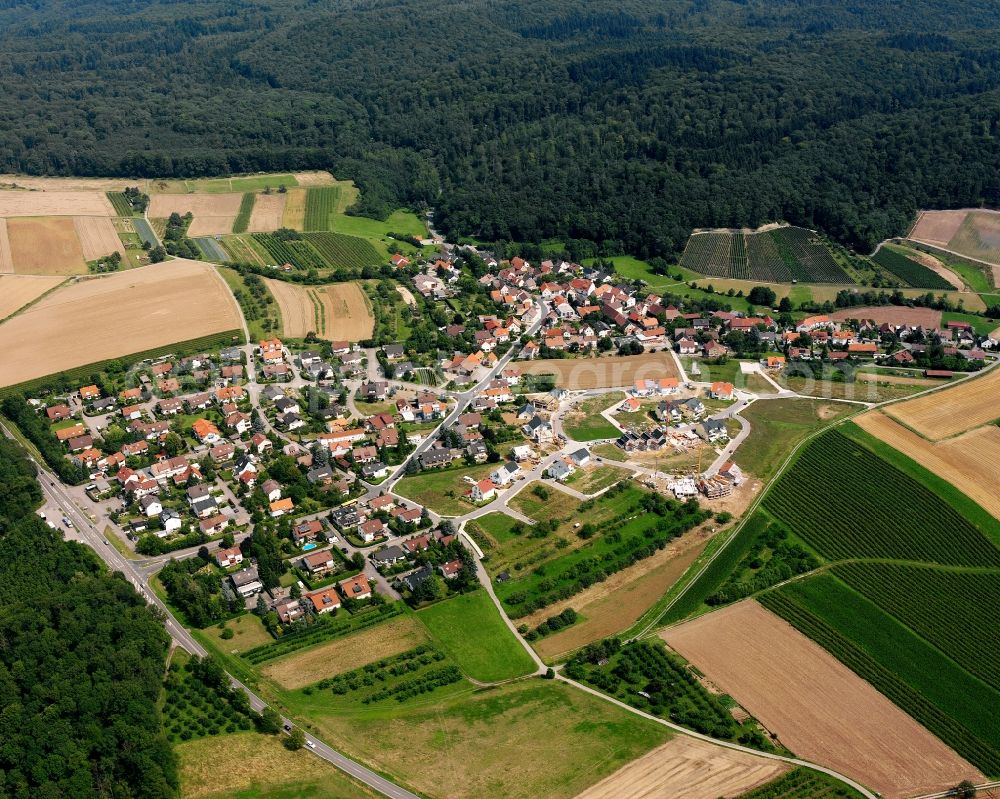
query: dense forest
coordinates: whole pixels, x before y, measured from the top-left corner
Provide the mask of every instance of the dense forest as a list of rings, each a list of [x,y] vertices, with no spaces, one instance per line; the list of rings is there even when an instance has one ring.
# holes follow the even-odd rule
[[[94,553],[80,544],[65,541],[33,512],[42,498],[32,466],[14,444],[0,440],[0,730],[0,798],[5,799],[99,799],[168,799],[178,795],[175,757],[163,733],[156,703],[162,683],[168,639],[162,624],[123,577],[108,575]]]
[[[820,229],[859,248],[903,231],[916,208],[1000,204],[1000,20],[994,0],[853,0],[538,0],[528,3],[481,0],[267,0],[0,0],[0,170],[38,173],[189,176],[253,170],[329,168],[364,188],[360,212],[380,216],[399,203],[434,206],[442,230],[493,239],[587,239],[608,253],[624,249],[640,255],[675,253],[695,226],[753,225],[776,219]]]

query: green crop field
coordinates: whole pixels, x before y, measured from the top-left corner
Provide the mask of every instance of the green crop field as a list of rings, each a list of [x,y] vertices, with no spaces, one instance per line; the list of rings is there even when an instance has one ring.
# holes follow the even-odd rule
[[[952,570],[926,566],[893,564],[844,563],[834,567],[834,574],[901,621],[973,674],[994,688],[1000,690],[1000,662],[995,655],[1000,649],[1000,626],[997,622],[997,602],[1000,597],[1000,571],[968,570]]]
[[[238,214],[234,221],[232,231],[234,233],[242,233],[247,230],[255,202],[256,194],[252,192],[244,192]]]
[[[569,437],[577,441],[590,441],[598,439],[615,438],[619,435],[618,429],[601,415],[601,412],[613,407],[625,399],[625,394],[619,391],[582,401],[566,419],[564,424],[566,433]]]
[[[853,282],[837,263],[827,248],[812,231],[795,227],[782,227],[761,233],[732,233],[720,231],[693,234],[689,239],[680,261],[681,265],[702,275],[724,278],[777,283],[793,282],[848,284]]]
[[[334,229],[334,217],[340,208],[342,190],[340,186],[308,188],[306,195],[304,223],[304,231],[330,231]]]
[[[435,604],[417,613],[417,617],[425,624],[432,637],[469,677],[478,681],[493,682],[530,674],[535,669],[532,660],[507,627],[490,598],[484,590],[476,590]]]
[[[106,195],[111,203],[117,215],[123,217],[130,217],[135,215],[135,211],[123,192],[106,192]]]
[[[796,768],[773,781],[741,795],[735,799],[859,799],[861,794],[833,778],[818,772],[802,768]]]
[[[951,659],[883,610],[831,575],[821,574],[761,595],[760,602],[821,645],[931,731],[988,774],[1000,774],[1000,731],[995,722],[995,710],[1000,702],[1000,694],[964,670]]]
[[[358,237],[329,232],[310,232],[304,234],[304,238],[332,268],[345,268],[355,270],[360,270],[368,266],[377,266],[386,261],[369,241]]]
[[[306,270],[310,269],[323,270],[329,266],[308,242],[302,239],[281,239],[272,234],[264,233],[255,233],[251,238],[265,250],[274,260],[277,265],[288,263],[297,269]]]
[[[794,464],[780,476],[764,500],[764,507],[824,556],[834,560],[854,558],[892,558],[971,566],[1000,566],[1000,551],[974,526],[955,509],[921,484],[838,431],[828,431],[807,444]]]
[[[884,244],[872,258],[875,263],[895,276],[911,287],[946,290],[954,288],[949,282],[932,270],[905,255],[903,251]]]

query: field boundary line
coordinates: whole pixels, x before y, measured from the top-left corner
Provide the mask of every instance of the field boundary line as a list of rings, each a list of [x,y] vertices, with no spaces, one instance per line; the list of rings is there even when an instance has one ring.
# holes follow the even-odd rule
[[[37,297],[31,300],[15,310],[0,320],[0,324],[19,315],[51,294],[71,282],[74,282],[77,276],[67,276],[64,280],[47,290]]]

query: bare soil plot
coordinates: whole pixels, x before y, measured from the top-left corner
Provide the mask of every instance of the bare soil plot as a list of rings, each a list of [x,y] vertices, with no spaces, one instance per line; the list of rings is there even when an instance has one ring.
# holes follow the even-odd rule
[[[858,307],[839,310],[828,315],[833,320],[842,322],[851,319],[873,320],[876,324],[909,325],[918,325],[928,328],[940,328],[942,315],[941,311],[928,308],[914,308],[898,306],[876,306],[874,307]]]
[[[967,210],[958,210],[956,211],[922,211],[910,232],[909,238],[931,244],[946,247],[958,231],[968,212]]]
[[[221,193],[217,194],[156,194],[152,195],[148,212],[149,217],[162,218],[168,217],[173,213],[185,214],[189,211],[195,216],[187,234],[192,237],[230,233],[242,200],[242,193]]]
[[[977,770],[818,645],[750,599],[662,632],[665,641],[702,671],[800,757],[831,767],[892,799],[942,790],[967,778],[979,783],[984,778]]]
[[[788,766],[783,763],[724,748],[687,736],[679,735],[660,747],[627,765],[595,785],[579,794],[576,799],[664,799],[681,796],[685,799],[718,799],[722,797],[735,797],[773,780],[788,770]]]
[[[282,219],[287,198],[287,194],[277,193],[268,194],[258,193],[255,200],[248,227],[248,232],[273,232],[282,226]]]
[[[116,216],[113,207],[103,192],[87,191],[0,191],[0,217],[11,217],[78,216]]]
[[[627,629],[652,607],[681,576],[700,554],[709,540],[708,532],[699,529],[688,533],[651,557],[612,575],[608,580],[594,585],[573,597],[545,608],[520,621],[532,627],[570,607],[584,617],[582,621],[559,632],[541,639],[533,646],[542,658],[556,659],[588,644],[608,637]]]
[[[300,688],[326,678],[352,670],[411,649],[429,640],[426,629],[413,615],[404,615],[360,632],[316,646],[271,663],[262,669],[262,674],[287,689]]]
[[[64,278],[57,276],[14,275],[0,275],[0,320],[5,318],[33,300],[61,283]]]
[[[1000,494],[996,491],[1000,483],[1000,427],[993,425],[984,426],[945,441],[933,443],[921,437],[876,410],[857,417],[854,421],[866,431],[903,453],[918,463],[954,485],[1000,520]]]
[[[286,200],[282,215],[281,226],[297,230],[302,230],[304,226],[305,210],[305,206],[307,191],[305,188],[289,188],[286,194]]]
[[[679,376],[672,356],[666,352],[629,356],[618,356],[602,358],[562,359],[525,361],[518,361],[516,365],[525,374],[556,374],[556,385],[570,390],[625,386],[631,386],[636,379],[654,379]]]
[[[332,340],[345,340],[355,342],[370,338],[374,329],[374,319],[371,306],[359,283],[354,282],[329,285],[315,290],[323,309],[323,318],[324,336]]]
[[[14,273],[14,265],[10,245],[9,236],[6,219],[0,217],[0,274]]]
[[[87,271],[84,255],[73,220],[66,217],[32,217],[28,218],[14,218],[7,220],[7,228],[15,271],[20,274],[37,274],[60,275],[81,274]]]
[[[74,217],[73,222],[77,236],[80,242],[85,260],[90,261],[109,255],[114,252],[120,252],[125,257],[126,251],[111,219],[107,217]]]
[[[0,325],[0,348],[6,353],[0,363],[0,386],[15,384],[75,367],[241,327],[236,302],[213,267],[198,262],[177,259],[172,261],[77,282],[54,292],[24,312]]]
[[[1000,394],[1000,369],[991,369],[985,376],[964,380],[954,386],[888,407],[886,411],[892,417],[930,439],[939,440],[994,421],[999,414],[997,398]]]

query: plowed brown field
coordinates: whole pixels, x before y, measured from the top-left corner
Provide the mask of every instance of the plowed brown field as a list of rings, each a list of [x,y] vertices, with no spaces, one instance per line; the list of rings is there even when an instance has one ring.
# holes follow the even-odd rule
[[[18,191],[0,191],[0,217],[89,216],[115,216],[114,210],[104,193],[93,191]]]
[[[958,231],[968,212],[963,210],[955,211],[922,211],[910,233],[909,238],[935,245],[946,247]]]
[[[926,440],[879,412],[873,411],[856,418],[855,422],[866,431],[898,450],[929,470],[951,483],[1000,520],[1000,493],[996,490],[1000,483],[1000,427],[989,425],[972,430],[957,437],[936,443]]]
[[[967,778],[980,783],[984,775],[815,643],[750,599],[661,632],[663,639],[780,738],[782,743],[802,758],[833,768],[892,799],[946,789]]]
[[[287,197],[287,194],[277,193],[268,194],[258,193],[256,198],[249,222],[248,232],[273,232],[282,226],[282,219]]]
[[[998,397],[1000,393],[1000,369],[994,368],[985,376],[964,380],[952,387],[886,407],[887,414],[932,440],[946,438],[993,421],[998,417]]]
[[[572,390],[624,386],[631,386],[636,379],[656,379],[666,377],[677,377],[678,373],[673,358],[668,352],[642,354],[637,356],[617,356],[601,358],[563,359],[525,361],[518,361],[515,365],[524,374],[556,374],[556,385]]]
[[[73,220],[67,217],[35,217],[29,218],[11,218],[6,221],[15,273],[22,274],[70,275],[86,273],[87,269],[82,248]]]
[[[198,262],[177,259],[172,261],[77,282],[54,292],[24,312],[0,325],[0,348],[5,354],[0,361],[0,386],[10,385],[75,367],[240,327],[240,319],[235,301],[214,268]]]
[[[107,217],[74,217],[73,221],[75,229],[81,245],[84,257],[88,262],[111,254],[117,251],[124,257],[127,253],[115,229],[113,221]]]
[[[231,233],[234,220],[238,213],[242,199],[242,193],[221,193],[219,194],[156,194],[152,195],[148,213],[148,217],[164,218],[175,212],[183,215],[189,211],[195,216],[187,233],[190,237]]]
[[[845,321],[850,319],[871,320],[880,325],[885,323],[895,325],[918,325],[928,328],[939,328],[941,324],[942,312],[928,308],[913,308],[898,306],[867,306],[839,310],[828,315],[834,321]]]
[[[576,799],[700,799],[717,799],[721,797],[735,797],[776,778],[789,769],[784,763],[726,749],[688,736],[679,735],[670,741],[629,764],[578,795]]]

